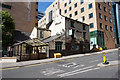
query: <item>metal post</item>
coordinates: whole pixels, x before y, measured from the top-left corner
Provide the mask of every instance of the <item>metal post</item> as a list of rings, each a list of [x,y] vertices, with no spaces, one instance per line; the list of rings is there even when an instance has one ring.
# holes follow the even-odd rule
[[[21,55],[23,51],[22,50],[22,44],[19,46],[21,46],[20,57],[20,62],[21,60]]]
[[[49,46],[47,46],[46,48],[47,54],[48,59],[49,57]]]

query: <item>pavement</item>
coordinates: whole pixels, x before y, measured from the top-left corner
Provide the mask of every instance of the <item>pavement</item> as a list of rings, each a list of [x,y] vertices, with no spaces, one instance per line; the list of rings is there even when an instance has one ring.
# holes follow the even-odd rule
[[[1,63],[2,63],[1,69],[2,67],[2,69],[7,68],[17,67],[21,67],[29,65],[37,64],[50,62],[62,60],[76,58],[85,56],[89,56],[103,53],[103,52],[108,53],[108,52],[117,51],[118,49],[117,47],[116,49],[102,50],[104,51],[90,53],[82,54],[72,55],[68,56],[64,56],[60,58],[52,58],[40,60],[35,60],[27,61],[12,63],[4,63],[0,62]],[[114,60],[112,63],[111,61],[109,65],[115,65],[118,63],[119,62],[115,62],[114,64]],[[101,62],[98,66],[103,66]],[[116,64],[115,64],[115,63],[116,63]]]
[[[101,67],[114,66],[120,64],[120,61],[107,61],[110,63],[108,64],[99,63],[97,66]]]

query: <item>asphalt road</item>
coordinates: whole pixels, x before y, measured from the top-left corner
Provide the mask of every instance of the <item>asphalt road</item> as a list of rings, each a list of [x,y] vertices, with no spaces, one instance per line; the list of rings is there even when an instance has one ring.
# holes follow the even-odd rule
[[[5,78],[118,78],[118,65],[105,67],[99,67],[96,65],[102,62],[102,54],[95,54],[97,55],[86,56],[75,58],[64,60],[53,62],[46,63],[34,65],[32,65],[21,67],[12,68],[8,69],[2,70],[2,77]],[[111,52],[107,53],[107,57],[108,61],[116,61],[118,60],[118,56],[120,56],[120,54],[118,54],[118,51],[113,51],[115,52]]]

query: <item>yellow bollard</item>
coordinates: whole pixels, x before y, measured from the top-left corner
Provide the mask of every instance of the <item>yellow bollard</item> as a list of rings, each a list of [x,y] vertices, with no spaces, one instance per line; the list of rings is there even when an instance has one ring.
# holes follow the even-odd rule
[[[103,62],[106,63],[106,55],[107,54],[103,53]]]
[[[106,53],[103,53],[103,61],[104,63],[102,64],[109,64],[109,62],[108,62],[106,57]]]

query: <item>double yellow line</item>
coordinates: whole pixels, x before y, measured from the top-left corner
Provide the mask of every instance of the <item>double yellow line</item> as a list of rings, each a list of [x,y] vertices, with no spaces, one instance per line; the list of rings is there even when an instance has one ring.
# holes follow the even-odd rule
[[[23,66],[22,67],[29,67],[38,66],[39,65],[52,63],[59,62],[67,60],[73,60],[73,58],[70,58],[68,59],[59,60],[55,61],[47,62],[36,64]],[[0,69],[1,70],[7,70],[20,68],[20,67],[22,66],[18,67],[6,68]]]

